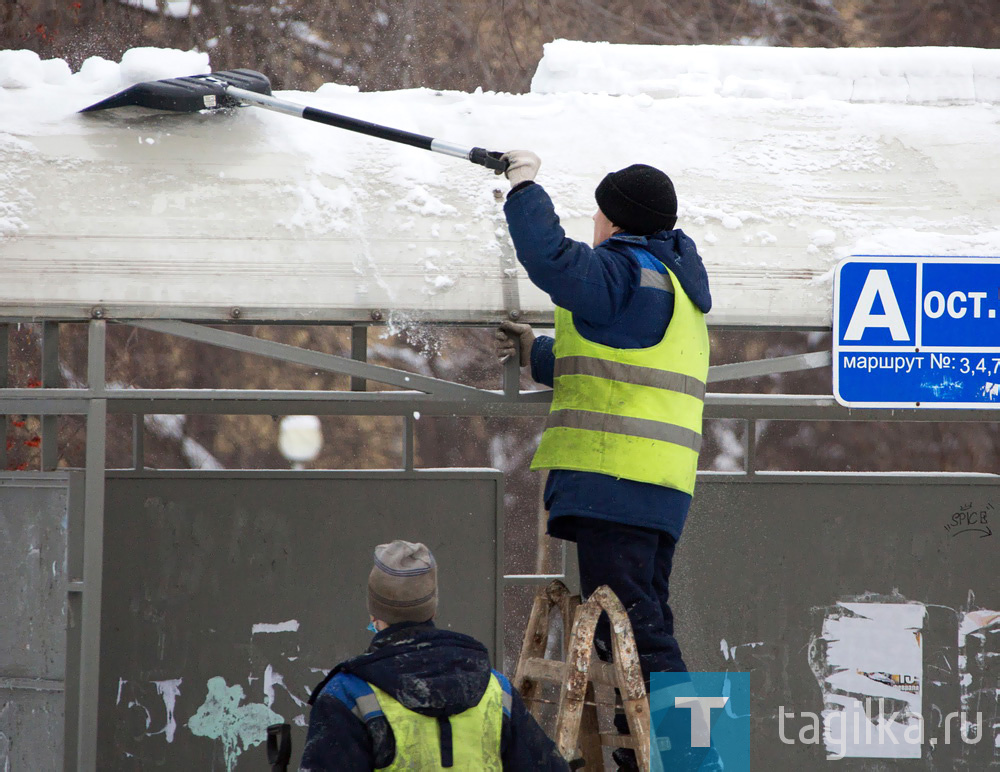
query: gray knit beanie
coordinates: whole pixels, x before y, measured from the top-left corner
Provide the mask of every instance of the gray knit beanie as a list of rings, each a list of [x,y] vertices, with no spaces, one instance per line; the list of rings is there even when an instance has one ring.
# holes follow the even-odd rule
[[[435,615],[438,599],[436,561],[425,544],[396,540],[390,543],[378,545],[374,552],[374,564],[368,580],[368,610],[370,615],[391,625],[403,621],[421,622],[429,620]]]

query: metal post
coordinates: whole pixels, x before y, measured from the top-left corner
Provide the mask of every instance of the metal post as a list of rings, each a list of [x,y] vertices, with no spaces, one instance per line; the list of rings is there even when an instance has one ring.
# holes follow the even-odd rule
[[[503,363],[502,380],[502,386],[505,397],[517,397],[520,391],[520,340],[515,340],[516,352]]]
[[[59,337],[60,331],[58,322],[42,322],[41,368],[41,383],[44,388],[58,388],[61,384],[61,375],[59,365]],[[41,459],[40,468],[42,472],[55,470],[58,466],[59,456],[58,433],[58,415],[46,415],[41,417]]]
[[[77,768],[79,772],[92,772],[97,769],[97,744],[103,562],[105,467],[107,403],[105,396],[105,362],[106,322],[97,320],[89,322],[88,355],[88,383],[91,397],[87,414],[86,437],[83,543],[83,584],[78,701],[78,716],[76,742]]]
[[[0,388],[7,388],[8,382],[9,329],[7,324],[3,322],[0,326]],[[0,471],[6,470],[7,464],[7,452],[8,418],[4,413],[0,418],[0,429],[2,429],[2,436],[0,436]]]
[[[133,414],[133,442],[132,451],[133,468],[137,471],[141,471],[145,468],[144,453],[144,414]]]
[[[756,421],[752,419],[746,420],[746,432],[744,441],[745,453],[745,471],[748,477],[753,477],[755,474],[756,452]]]
[[[406,472],[414,470],[415,420],[413,414],[407,414],[404,418],[402,441],[402,458],[403,468]]]
[[[361,362],[367,362],[367,326],[363,325],[353,325],[351,329],[351,358]],[[366,379],[359,377],[351,377],[351,391],[366,391]]]

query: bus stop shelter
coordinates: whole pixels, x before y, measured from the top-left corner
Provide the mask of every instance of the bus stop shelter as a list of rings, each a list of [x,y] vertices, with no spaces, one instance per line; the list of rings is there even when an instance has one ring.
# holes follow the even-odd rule
[[[474,166],[252,109],[191,115],[120,113],[77,115],[105,84],[75,80],[0,91],[0,318],[42,325],[42,388],[0,388],[0,413],[41,417],[41,470],[2,475],[0,573],[15,591],[0,602],[9,633],[0,638],[0,733],[13,769],[33,758],[68,769],[202,768],[220,759],[228,770],[260,767],[260,737],[242,729],[288,719],[304,737],[304,685],[366,644],[358,585],[372,546],[406,525],[405,512],[418,513],[431,546],[451,571],[449,623],[484,640],[502,663],[503,588],[550,578],[503,573],[503,476],[494,470],[413,468],[413,416],[545,416],[549,392],[521,390],[517,365],[508,362],[495,389],[483,389],[367,362],[369,327],[421,324],[493,327],[505,318],[551,327],[553,308],[516,262],[502,219],[503,181]],[[950,91],[892,51],[797,51],[619,47],[551,44],[529,95],[428,91],[362,93],[334,85],[289,97],[335,111],[488,148],[531,147],[543,157],[542,176],[570,236],[588,241],[593,188],[606,171],[640,160],[669,170],[681,198],[681,223],[705,254],[715,298],[713,329],[829,331],[834,267],[847,254],[1000,255],[998,57],[954,54],[928,70],[953,78]],[[759,473],[754,465],[755,424],[764,421],[991,421],[991,410],[850,410],[826,394],[713,393],[711,383],[830,366],[829,350],[711,367],[705,417],[745,421],[745,465],[739,473],[704,473],[674,580],[685,649],[693,668],[747,670],[759,677],[762,709],[756,756],[772,768],[811,767],[837,751],[821,741],[788,745],[778,738],[778,708],[828,717],[867,696],[891,697],[910,720],[941,728],[941,716],[974,704],[997,706],[996,682],[975,664],[999,656],[994,538],[953,541],[941,524],[967,504],[985,512],[1000,502],[994,475],[840,475]],[[401,416],[404,452],[401,469],[373,471],[148,470],[143,461],[143,416],[217,414]],[[109,325],[124,325],[352,377],[346,391],[136,388],[107,381],[104,345]],[[253,324],[350,325],[351,357],[305,350],[252,335]],[[928,759],[934,769],[996,760],[996,726],[983,744],[901,743],[889,757]],[[65,414],[86,417],[86,463],[83,469],[57,469],[55,419]],[[58,358],[59,333],[68,325],[88,326],[86,382],[66,383]],[[133,416],[133,468],[106,469],[106,425],[115,414]],[[861,743],[845,749],[866,770],[886,750]],[[346,531],[325,534],[331,512],[317,501],[334,501]],[[160,78],[184,73],[165,53]],[[322,603],[329,588],[342,590],[338,603]]]

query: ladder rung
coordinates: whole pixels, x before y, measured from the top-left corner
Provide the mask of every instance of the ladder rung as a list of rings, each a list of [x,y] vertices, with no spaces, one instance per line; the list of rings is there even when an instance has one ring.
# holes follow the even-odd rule
[[[621,747],[635,750],[635,744],[631,736],[614,733],[600,733],[600,741],[602,746],[611,747]]]
[[[525,679],[536,681],[544,681],[556,683],[560,683],[563,681],[566,665],[564,662],[556,660],[540,658],[529,658],[523,665],[523,674]]]
[[[555,583],[538,592],[533,606],[516,672],[516,682],[523,685],[523,697],[532,714],[543,713],[548,717],[552,710],[541,706],[556,706],[556,737],[561,753],[568,754],[573,748],[598,769],[603,761],[601,747],[620,747],[634,750],[641,767],[648,772],[648,748],[640,746],[634,736],[599,731],[600,707],[613,708],[616,702],[633,718],[631,725],[642,738],[649,735],[648,703],[641,685],[626,684],[628,677],[640,670],[634,648],[619,666],[626,675],[619,681],[617,667],[598,659],[592,641],[587,641],[575,625],[582,620],[592,622],[594,614],[604,611],[627,627],[627,615],[614,593],[606,586],[597,589],[586,603],[580,606],[578,597],[568,600],[565,586]],[[550,613],[558,607],[565,629],[573,629],[572,641],[564,641],[564,652],[590,653],[586,673],[572,671],[568,662],[542,657]],[[551,698],[551,689],[543,689],[543,684],[551,684],[561,689],[559,701],[541,697],[543,693]],[[619,691],[619,699],[609,701],[611,691],[610,686]],[[618,642],[624,643],[624,630],[615,628]],[[575,717],[573,732],[565,722],[570,714]],[[586,674],[586,689],[580,693],[580,678]],[[641,691],[644,696],[627,700],[628,695]],[[585,624],[580,629],[593,630]],[[645,710],[638,710],[639,705],[646,705]],[[583,705],[589,708],[580,714]],[[568,690],[572,681],[573,691]]]
[[[531,705],[536,703],[550,705],[558,705],[560,701],[556,700],[532,697],[524,700],[524,703],[530,708]],[[589,707],[612,708],[617,707],[617,703],[607,702],[598,702],[585,700],[582,704]]]
[[[599,660],[592,659],[590,663],[589,670],[590,680],[595,683],[610,686],[617,687],[621,686],[618,681],[615,669],[612,664],[603,662]]]
[[[522,672],[525,679],[530,680],[560,683],[564,680],[566,669],[566,663],[562,661],[542,658],[531,658],[524,662]],[[589,680],[594,683],[615,687],[620,687],[613,665],[592,658],[588,670]]]

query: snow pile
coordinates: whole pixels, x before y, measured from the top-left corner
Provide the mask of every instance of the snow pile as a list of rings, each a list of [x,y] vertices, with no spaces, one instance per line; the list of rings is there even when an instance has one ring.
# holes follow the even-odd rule
[[[842,101],[929,104],[983,102],[1000,103],[1000,50],[961,48],[866,48],[816,49],[740,46],[673,46],[625,45],[558,40],[544,45],[544,54],[531,84],[532,93],[549,94],[575,92],[632,95],[645,94],[654,98],[709,96],[785,99],[826,98]]]
[[[0,50],[0,89],[30,89],[46,86],[70,86],[77,90],[90,93],[112,92],[143,81],[205,73],[210,71],[208,53],[146,47],[131,49],[125,52],[120,63],[114,62],[95,56],[84,61],[79,72],[73,74],[64,60],[41,60],[36,52],[25,50]]]
[[[892,255],[909,256],[926,255],[964,257],[975,256],[989,256],[1000,257],[1000,229],[975,235],[938,233],[918,231],[911,228],[893,228],[871,233],[858,239],[849,251],[853,255]]]
[[[27,89],[42,83],[65,84],[71,76],[71,71],[65,61],[56,59],[42,61],[35,52],[26,50],[0,50],[0,89]]]
[[[119,63],[95,56],[85,60],[77,73],[73,73],[64,60],[41,60],[36,52],[24,50],[0,50],[0,132],[27,135],[36,134],[48,124],[56,131],[66,130],[69,115],[95,101],[139,82],[206,73],[210,71],[208,53],[143,47],[127,50]]]

